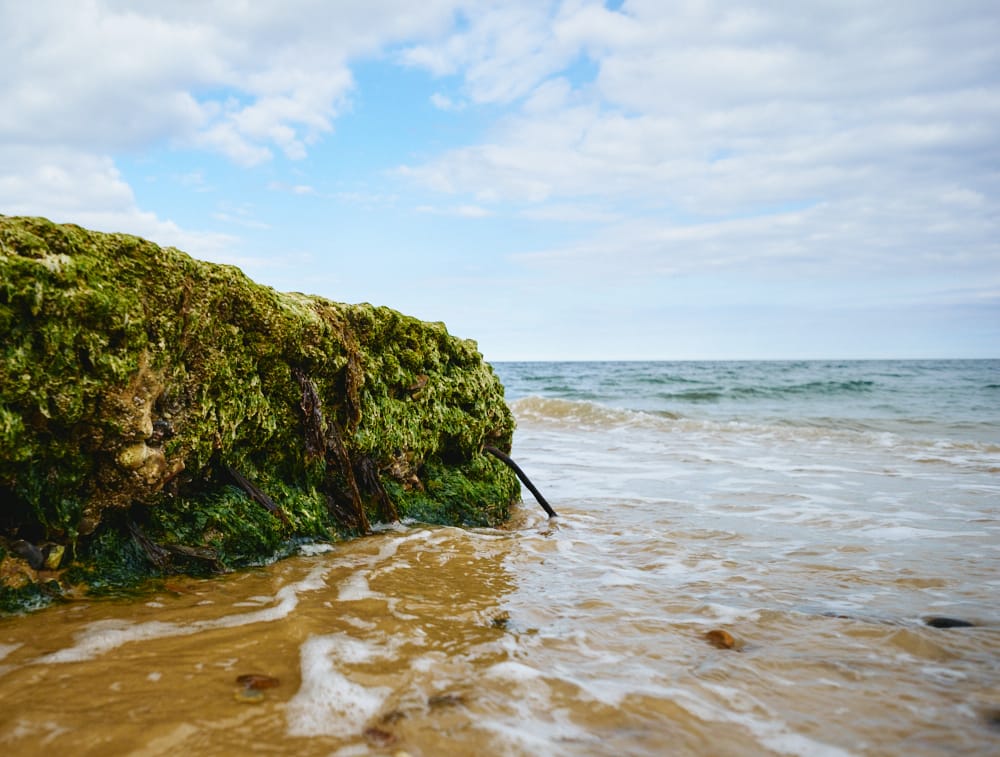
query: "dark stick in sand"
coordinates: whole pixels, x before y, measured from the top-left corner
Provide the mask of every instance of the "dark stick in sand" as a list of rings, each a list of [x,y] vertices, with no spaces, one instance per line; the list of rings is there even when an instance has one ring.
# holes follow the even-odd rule
[[[537,501],[547,513],[549,518],[557,517],[557,514],[519,466],[507,455],[491,445],[485,445],[484,450],[497,458],[511,468],[522,482],[532,493]]]

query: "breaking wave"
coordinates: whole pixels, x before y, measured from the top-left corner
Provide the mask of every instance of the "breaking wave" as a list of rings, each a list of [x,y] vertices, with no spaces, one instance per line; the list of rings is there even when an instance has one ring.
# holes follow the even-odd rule
[[[553,423],[564,426],[587,429],[654,425],[679,419],[680,415],[668,412],[659,412],[653,413],[610,407],[593,401],[532,396],[521,398],[510,403],[511,408],[518,420],[530,422]]]

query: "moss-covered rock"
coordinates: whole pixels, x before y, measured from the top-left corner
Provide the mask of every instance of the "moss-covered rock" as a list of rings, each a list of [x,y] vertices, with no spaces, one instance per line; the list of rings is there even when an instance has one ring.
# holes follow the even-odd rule
[[[0,217],[0,554],[14,580],[0,579],[0,602],[51,594],[71,581],[114,586],[172,570],[219,570],[266,560],[302,538],[327,538],[367,532],[371,521],[410,517],[442,523],[475,525],[500,523],[521,493],[516,479],[502,464],[482,454],[484,443],[509,450],[514,424],[499,381],[472,341],[451,337],[443,324],[423,322],[384,307],[342,304],[303,294],[283,294],[250,281],[238,268],[196,261],[182,252],[127,235],[98,233],[41,219]],[[25,544],[42,552],[20,555],[11,545]],[[29,557],[49,563],[22,566]]]

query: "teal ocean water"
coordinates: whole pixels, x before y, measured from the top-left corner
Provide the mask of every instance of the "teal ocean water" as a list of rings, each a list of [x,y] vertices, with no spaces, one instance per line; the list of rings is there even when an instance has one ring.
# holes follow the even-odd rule
[[[559,514],[549,520],[527,492],[506,528],[444,528],[417,523],[383,524],[362,540],[306,548],[301,555],[261,569],[203,580],[176,580],[140,600],[80,601],[0,622],[0,753],[147,754],[461,755],[928,756],[996,754],[1000,737],[1000,361],[926,362],[503,363],[495,365],[518,423],[512,454]],[[235,682],[263,673],[268,690],[248,691]]]
[[[712,422],[785,425],[842,430],[883,431],[926,440],[1000,442],[1000,360],[948,361],[937,361],[563,362],[541,363],[500,363],[495,366],[506,386],[508,399],[515,402],[530,398],[578,403],[578,411],[608,409],[645,413],[669,419]]]

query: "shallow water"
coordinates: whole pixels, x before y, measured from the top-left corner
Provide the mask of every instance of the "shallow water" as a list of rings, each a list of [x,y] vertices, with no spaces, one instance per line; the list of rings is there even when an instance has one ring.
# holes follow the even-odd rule
[[[938,755],[995,753],[1000,747],[1000,509],[1000,445],[993,422],[966,394],[963,409],[911,411],[925,392],[907,383],[908,401],[832,371],[825,383],[849,392],[845,401],[796,397],[794,409],[771,396],[732,400],[747,373],[725,384],[722,368],[711,375],[720,387],[716,399],[651,398],[634,387],[655,384],[646,373],[617,368],[620,396],[612,396],[608,369],[587,380],[575,366],[500,366],[519,425],[513,453],[561,516],[551,521],[529,500],[504,530],[465,530],[408,524],[257,570],[210,580],[174,579],[138,600],[80,601],[0,621],[0,753],[15,755],[59,748],[77,754],[253,751],[283,754],[834,755]],[[247,692],[235,679],[250,672],[278,678],[275,688]],[[924,624],[932,615],[962,618],[975,627],[939,629]],[[723,629],[734,638],[734,648],[717,648],[705,634]]]

